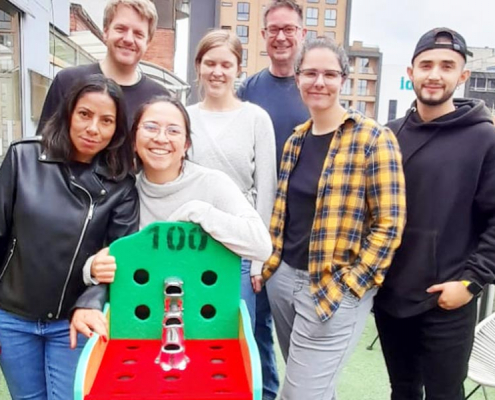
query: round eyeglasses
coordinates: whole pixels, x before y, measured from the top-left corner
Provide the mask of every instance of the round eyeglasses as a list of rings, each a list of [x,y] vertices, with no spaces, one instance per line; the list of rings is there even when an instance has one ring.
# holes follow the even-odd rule
[[[334,70],[325,70],[307,69],[304,69],[297,71],[297,75],[299,75],[300,79],[304,80],[305,82],[312,83],[316,81],[321,74],[323,77],[323,81],[327,84],[331,83],[337,79],[344,76],[344,74],[342,71]]]
[[[183,130],[179,126],[171,125],[164,127],[157,123],[153,122],[145,122],[141,124],[140,123],[139,128],[142,129],[143,136],[150,138],[156,138],[163,131],[167,137],[172,138],[178,137],[183,134]]]

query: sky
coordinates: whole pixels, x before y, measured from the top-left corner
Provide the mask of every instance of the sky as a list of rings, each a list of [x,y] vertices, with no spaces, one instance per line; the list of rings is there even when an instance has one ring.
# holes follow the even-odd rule
[[[495,48],[495,0],[352,0],[350,40],[362,41],[366,45],[378,46],[383,55],[383,64],[409,65],[412,54],[416,44],[421,35],[434,27],[447,27],[455,30],[463,36],[470,47],[490,47]]]

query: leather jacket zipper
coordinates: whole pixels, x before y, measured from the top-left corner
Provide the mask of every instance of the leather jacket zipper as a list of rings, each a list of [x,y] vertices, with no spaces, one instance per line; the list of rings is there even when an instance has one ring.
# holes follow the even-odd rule
[[[0,280],[2,279],[7,269],[11,259],[12,259],[15,250],[17,239],[15,238],[14,237],[12,246],[10,252],[10,253],[8,257],[3,270],[1,274],[0,275]]]
[[[95,203],[93,203],[93,199],[90,193],[83,187],[74,182],[72,182],[74,186],[80,189],[87,194],[90,201],[90,206],[78,241],[77,246],[72,259],[69,270],[63,289],[56,316],[55,318],[58,319],[60,315],[62,306],[65,296],[69,280],[72,274],[73,268],[83,240],[87,227],[93,216],[94,209]]]

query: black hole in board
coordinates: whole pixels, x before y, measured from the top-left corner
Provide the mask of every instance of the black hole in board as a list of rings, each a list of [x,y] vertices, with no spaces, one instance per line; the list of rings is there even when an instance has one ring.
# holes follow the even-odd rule
[[[215,373],[217,374],[213,374],[212,377],[214,379],[220,380],[228,378],[227,377],[227,375],[222,373]]]
[[[150,310],[148,306],[144,305],[140,305],[136,307],[135,312],[136,317],[140,319],[141,320],[145,320],[149,318],[150,314]]]
[[[166,326],[182,325],[182,321],[179,318],[173,317],[172,318],[168,318],[165,323]]]
[[[216,314],[216,309],[211,305],[204,305],[201,309],[201,315],[206,319],[212,319]]]
[[[164,350],[167,351],[179,351],[181,348],[181,346],[177,344],[167,344],[164,346]]]
[[[141,285],[148,283],[149,279],[149,273],[147,270],[143,269],[139,269],[135,271],[134,276],[133,278],[135,282]]]
[[[123,364],[126,365],[132,365],[137,363],[138,362],[134,359],[125,359],[127,360],[123,360]]]
[[[179,379],[179,376],[175,375],[166,375],[165,377],[164,375],[164,380],[167,381],[175,381]]]
[[[139,349],[139,346],[137,345],[129,345],[128,344],[127,349],[131,350],[135,350]]]
[[[211,344],[210,349],[215,350],[219,350],[223,349],[223,346],[219,345],[212,345]]]
[[[119,375],[117,378],[118,380],[123,381],[128,381],[134,378],[134,375],[127,374],[125,375]]]
[[[176,285],[170,285],[166,287],[165,292],[166,295],[182,295],[183,293],[182,289],[180,286]]]
[[[225,362],[225,360],[223,359],[217,358],[213,358],[212,360],[211,358],[211,363],[214,364],[221,364]]]
[[[213,285],[217,282],[218,276],[216,272],[209,270],[204,272],[203,273],[201,279],[204,284],[209,286]]]

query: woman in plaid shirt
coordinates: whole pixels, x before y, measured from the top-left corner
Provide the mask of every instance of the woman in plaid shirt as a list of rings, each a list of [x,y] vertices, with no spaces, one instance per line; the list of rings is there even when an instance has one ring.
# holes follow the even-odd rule
[[[400,243],[405,220],[405,190],[400,151],[393,133],[359,112],[351,109],[346,110],[340,105],[339,94],[349,71],[348,59],[343,49],[328,38],[321,37],[305,42],[295,64],[297,82],[301,95],[311,114],[311,119],[296,129],[285,145],[281,165],[277,195],[270,226],[274,250],[263,271],[280,345],[287,365],[281,400],[334,399],[337,376],[359,339],[378,287],[382,284],[394,252]]]

